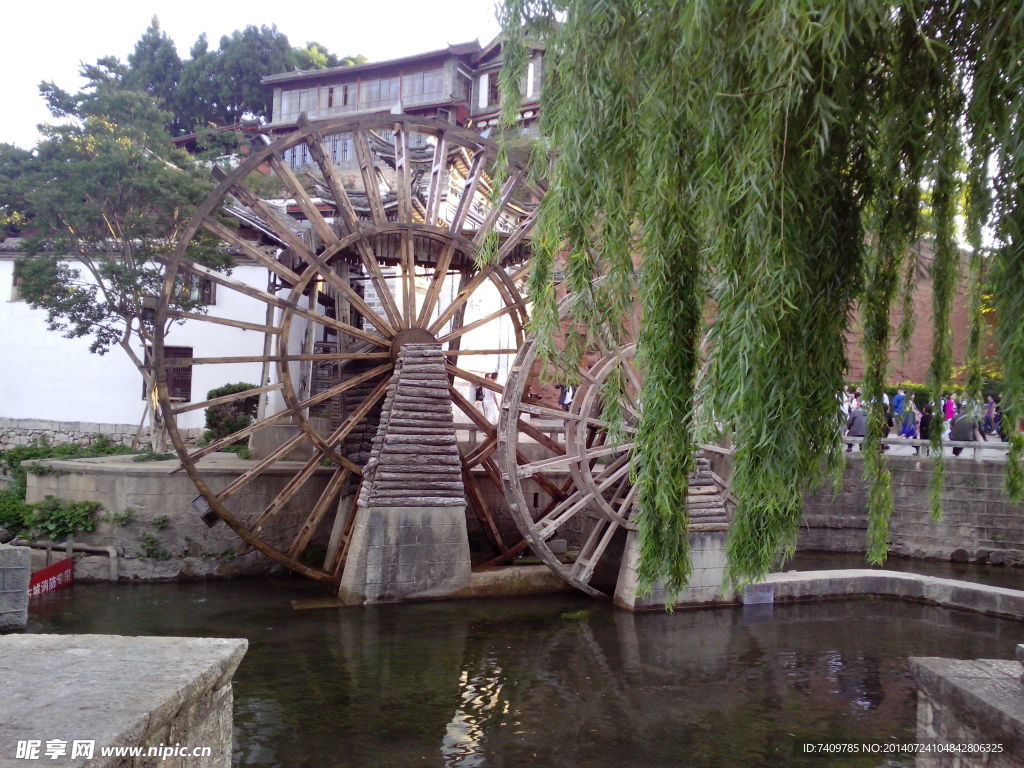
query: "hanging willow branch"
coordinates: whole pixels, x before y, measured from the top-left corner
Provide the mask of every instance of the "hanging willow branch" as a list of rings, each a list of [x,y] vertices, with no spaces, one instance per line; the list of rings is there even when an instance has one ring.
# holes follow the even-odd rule
[[[637,358],[645,375],[635,461],[642,584],[664,579],[670,594],[688,580],[685,496],[697,433],[713,427],[726,430],[734,445],[732,489],[739,503],[729,539],[730,578],[737,583],[761,577],[794,543],[806,493],[844,465],[836,401],[846,368],[845,337],[858,317],[863,320],[867,396],[875,398],[865,448],[865,474],[870,485],[869,540],[871,559],[884,560],[893,492],[879,443],[883,428],[881,397],[894,344],[909,337],[909,320],[894,334],[892,308],[906,301],[917,275],[917,251],[931,256],[935,325],[931,380],[936,397],[950,374],[949,307],[966,263],[975,307],[980,306],[980,279],[991,272],[1005,374],[1004,414],[1014,426],[1024,415],[1024,219],[1021,184],[1024,173],[1024,13],[1016,4],[938,0],[736,3],[674,0],[504,0],[505,61],[523,65],[526,39],[537,36],[546,44],[542,126],[553,152],[545,171],[551,189],[541,206],[530,289],[542,350],[559,328],[551,277],[560,261],[573,291],[576,328],[628,328],[637,298],[643,313]],[[1007,488],[1018,498],[1024,491],[1024,437],[1013,434]],[[710,358],[701,389],[696,391],[697,343],[710,316]],[[954,222],[963,216],[975,254],[962,259]],[[521,72],[508,65],[502,85],[516,85]],[[511,124],[518,107],[513,97],[503,104]],[[981,312],[972,310],[973,333],[980,333]],[[982,243],[981,232],[994,232],[994,243]]]

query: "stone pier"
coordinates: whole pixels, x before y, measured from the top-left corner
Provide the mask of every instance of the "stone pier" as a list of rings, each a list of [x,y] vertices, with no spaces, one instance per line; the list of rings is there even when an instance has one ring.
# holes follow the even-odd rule
[[[1021,679],[1022,667],[1017,661],[995,660],[965,660],[925,657],[909,659],[918,686],[917,739],[934,750],[919,754],[915,763],[916,768],[1024,768],[1024,684]]]
[[[245,639],[136,637],[101,635],[45,635],[19,634],[0,637],[0,666],[4,671],[3,695],[0,707],[0,768],[17,768],[30,765],[93,768],[132,768],[151,765],[163,768],[230,768],[232,755],[232,677],[248,646]]]
[[[28,548],[0,544],[0,631],[22,628],[27,624],[28,588],[31,571],[31,554]]]
[[[395,370],[382,408],[379,426],[364,473],[349,552],[338,593],[342,603],[353,605],[455,596],[469,586],[471,565],[465,516],[465,496],[443,352],[437,344],[409,343],[398,351]]]
[[[726,540],[728,529],[728,516],[722,492],[713,473],[708,459],[702,456],[697,459],[695,471],[690,476],[687,498],[687,507],[690,519],[689,539],[692,574],[689,584],[677,597],[674,606],[696,606],[735,601],[734,594],[723,587],[726,565]],[[666,608],[666,594],[662,583],[654,584],[649,595],[642,597],[638,595],[637,569],[639,562],[639,549],[636,530],[630,530],[627,536],[614,596],[615,605],[631,611],[656,610]]]

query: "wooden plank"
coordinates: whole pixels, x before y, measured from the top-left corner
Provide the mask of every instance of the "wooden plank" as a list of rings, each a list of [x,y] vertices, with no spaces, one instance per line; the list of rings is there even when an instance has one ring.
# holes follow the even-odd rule
[[[280,334],[280,328],[275,326],[263,325],[230,319],[212,315],[188,312],[172,309],[168,309],[166,314],[170,317],[186,320],[190,320],[202,322],[209,322],[217,325],[221,325],[255,331],[268,334]]]
[[[173,358],[175,366],[213,364],[224,364],[260,362],[317,361],[390,359],[390,352],[376,352],[374,353],[336,353],[284,355],[268,355],[232,356],[190,358]]]

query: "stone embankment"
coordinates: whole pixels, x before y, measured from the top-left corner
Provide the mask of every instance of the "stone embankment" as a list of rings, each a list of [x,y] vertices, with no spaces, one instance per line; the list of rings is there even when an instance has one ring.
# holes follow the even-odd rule
[[[76,534],[74,542],[94,547],[114,547],[117,555],[120,580],[168,580],[265,574],[278,569],[268,558],[246,546],[223,522],[208,528],[192,505],[198,490],[176,460],[137,462],[129,455],[67,460],[51,460],[31,462],[45,468],[45,474],[28,473],[27,502],[35,503],[50,495],[69,501],[95,500],[103,504],[94,532]],[[228,501],[228,509],[243,522],[250,522],[271,502],[285,481],[296,473],[302,462],[279,462]],[[268,541],[280,545],[287,541],[322,491],[332,470],[323,466],[274,518],[274,527],[265,532]],[[205,482],[216,492],[234,480],[248,465],[231,454],[213,454],[201,462]],[[108,580],[110,563],[106,555],[92,554],[76,558],[76,580]]]
[[[0,665],[4,670],[3,714],[17,713],[17,717],[0,717],[0,768],[34,765],[92,768],[120,768],[131,766],[230,768],[232,753],[232,678],[249,644],[244,639],[15,634],[0,637]]]
[[[890,523],[890,553],[908,557],[1008,565],[1024,565],[1024,505],[1011,502],[1003,491],[1005,463],[946,457],[941,519],[932,518],[929,487],[933,460],[925,457],[890,456],[886,458],[893,482],[894,508]],[[798,549],[806,551],[847,552],[861,553],[866,551],[866,514],[868,490],[863,477],[863,460],[855,453],[848,461],[838,495],[830,485],[807,496]]]

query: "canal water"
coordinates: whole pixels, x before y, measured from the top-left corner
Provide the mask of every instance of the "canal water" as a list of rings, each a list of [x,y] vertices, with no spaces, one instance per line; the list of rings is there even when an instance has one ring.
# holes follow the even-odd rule
[[[588,768],[768,768],[783,766],[911,767],[912,759],[804,754],[805,742],[914,741],[916,694],[906,657],[1010,658],[1021,635],[1021,623],[916,604],[873,599],[634,615],[576,595],[410,604],[369,608],[296,610],[291,601],[322,596],[317,588],[297,580],[251,580],[182,584],[78,585],[33,604],[29,632],[246,637],[251,646],[235,677],[235,766],[410,768],[414,766]]]

